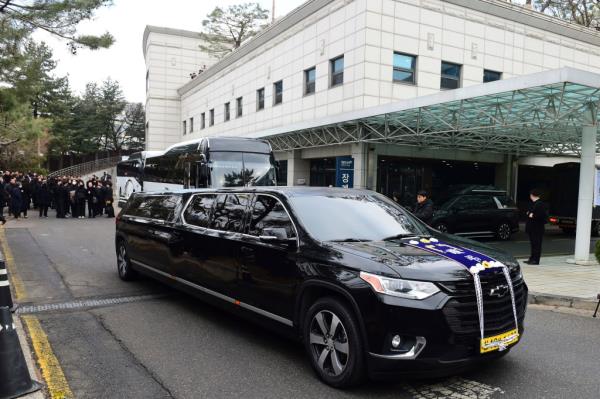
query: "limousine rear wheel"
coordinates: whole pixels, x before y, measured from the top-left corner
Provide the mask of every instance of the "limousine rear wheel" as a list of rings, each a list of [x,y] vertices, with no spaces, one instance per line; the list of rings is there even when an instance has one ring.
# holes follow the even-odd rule
[[[304,343],[313,367],[321,379],[329,385],[339,388],[350,387],[361,382],[365,373],[363,348],[358,325],[351,311],[341,302],[335,298],[327,297],[319,300],[308,309],[303,326]]]
[[[117,248],[117,261],[118,273],[120,278],[125,281],[129,281],[133,280],[136,276],[136,272],[132,269],[130,260],[128,256],[126,247],[124,241],[119,241]]]

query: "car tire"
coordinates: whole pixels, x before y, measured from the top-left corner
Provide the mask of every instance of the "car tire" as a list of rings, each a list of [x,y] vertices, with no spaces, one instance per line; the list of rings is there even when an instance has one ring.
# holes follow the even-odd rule
[[[303,325],[303,340],[313,368],[322,381],[335,388],[347,388],[360,384],[364,379],[366,369],[364,352],[360,329],[355,317],[348,307],[339,300],[331,297],[325,297],[316,301],[306,312]]]
[[[446,234],[450,234],[449,227],[446,223],[442,222],[434,224],[434,228],[440,232]]]
[[[498,226],[496,230],[496,238],[502,241],[509,241],[512,233],[512,231],[509,223],[503,222],[498,225]]]
[[[130,281],[134,280],[137,276],[137,272],[132,269],[130,260],[128,255],[126,246],[124,241],[120,240],[117,245],[117,268],[118,274],[121,280],[126,281]]]

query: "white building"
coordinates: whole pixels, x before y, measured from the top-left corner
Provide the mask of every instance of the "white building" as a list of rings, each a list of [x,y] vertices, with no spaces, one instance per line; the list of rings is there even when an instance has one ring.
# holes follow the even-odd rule
[[[553,89],[578,71],[539,73],[568,67],[600,74],[600,33],[500,0],[310,0],[216,63],[200,51],[198,33],[147,26],[143,44],[147,68],[147,150],[162,149],[178,141],[223,135],[269,138],[287,176],[287,184],[336,185],[336,157],[352,156],[354,187],[366,187],[412,200],[417,189],[424,187],[435,192],[455,183],[495,184],[515,193],[518,157],[570,151],[555,124],[553,144],[543,138],[544,129],[535,127],[520,114],[521,130],[506,130],[502,109],[509,113],[513,106],[503,105],[494,119],[494,132],[503,128],[506,135],[486,140],[491,126],[471,126],[480,136],[470,139],[456,116],[450,121],[450,113],[459,114],[463,109],[439,108],[437,116],[429,110],[436,105],[482,98],[508,103],[506,92],[516,99],[525,89],[532,94],[548,89],[542,101],[554,101]],[[536,140],[513,139],[525,130],[536,135]],[[192,80],[189,75],[204,65],[211,66]],[[522,97],[519,104],[528,113],[528,97]],[[595,73],[582,80],[595,86]],[[579,132],[571,144],[581,144]],[[537,105],[530,103],[532,119]],[[510,79],[521,76],[532,76],[526,79]],[[356,122],[356,134],[350,131]],[[499,79],[503,82],[484,83]]]

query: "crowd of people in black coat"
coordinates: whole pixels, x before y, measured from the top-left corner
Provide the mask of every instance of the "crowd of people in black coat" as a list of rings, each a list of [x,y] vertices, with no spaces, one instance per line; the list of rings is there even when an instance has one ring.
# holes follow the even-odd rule
[[[56,209],[56,218],[93,218],[105,215],[110,218],[114,217],[113,198],[113,189],[110,175],[105,175],[100,178],[94,176],[85,182],[80,177],[67,176],[46,178],[35,173],[27,173],[6,171],[0,173],[0,220],[3,224],[7,222],[4,214],[5,208],[8,208],[8,213],[16,220],[22,217],[27,219],[29,209],[38,209],[40,218],[48,218],[48,209]]]

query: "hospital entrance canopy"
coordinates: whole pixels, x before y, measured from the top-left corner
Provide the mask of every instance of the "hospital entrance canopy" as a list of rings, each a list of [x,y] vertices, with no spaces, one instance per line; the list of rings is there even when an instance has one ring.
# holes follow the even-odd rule
[[[589,264],[589,250],[594,192],[595,160],[598,143],[597,138],[600,101],[600,74],[566,67],[438,93],[282,127],[261,132],[255,136],[268,139],[275,151],[281,151],[353,143],[379,143],[442,149],[456,149],[517,155],[580,155],[580,178],[574,263]]]
[[[518,155],[547,155],[580,154],[583,126],[597,125],[600,100],[600,74],[566,67],[447,91],[305,122],[294,125],[288,125],[261,132],[255,136],[269,139],[274,151],[280,151],[352,143],[380,143],[433,148],[457,149]]]

